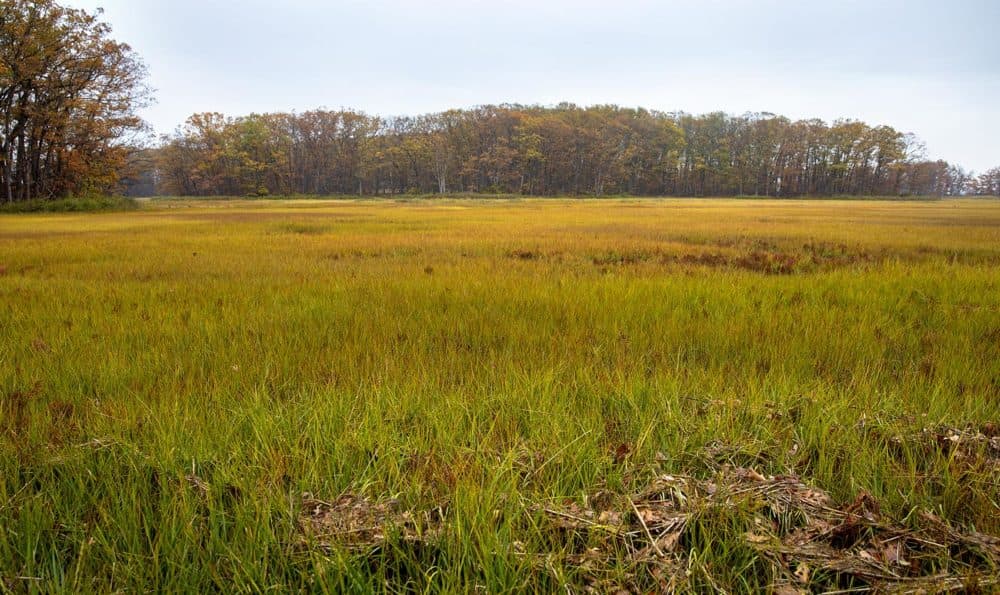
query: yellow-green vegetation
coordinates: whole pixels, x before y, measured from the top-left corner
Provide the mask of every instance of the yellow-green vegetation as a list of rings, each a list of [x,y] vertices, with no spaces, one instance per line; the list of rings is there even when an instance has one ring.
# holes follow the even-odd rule
[[[604,493],[617,502],[671,476],[721,483],[727,473],[752,482],[786,474],[830,495],[833,509],[854,503],[917,532],[928,512],[957,531],[1000,535],[1000,455],[995,438],[1000,415],[1000,201],[907,202],[675,200],[314,201],[222,202],[164,200],[124,213],[0,215],[0,588],[16,591],[265,590],[515,591],[608,588],[751,591],[782,588],[862,588],[872,582],[800,562],[790,578],[760,545],[762,504],[750,497],[693,509],[677,539],[653,544],[654,560],[639,561],[621,541],[606,541],[593,526],[627,523],[637,504],[581,522]],[[995,570],[988,555],[882,562],[924,574]],[[332,518],[348,504],[363,526]],[[638,541],[654,531],[645,524],[632,535]]]

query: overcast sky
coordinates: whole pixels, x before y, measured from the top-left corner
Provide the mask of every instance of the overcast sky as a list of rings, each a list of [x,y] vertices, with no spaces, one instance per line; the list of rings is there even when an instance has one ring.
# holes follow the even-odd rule
[[[90,10],[101,6],[118,39],[130,43],[147,63],[158,103],[144,113],[158,132],[170,132],[195,111],[220,111],[230,116],[257,112],[349,107],[380,115],[414,114],[489,103],[609,103],[691,113],[769,111],[795,118],[854,118],[915,133],[926,142],[929,154],[980,171],[1000,164],[1000,0],[510,0],[63,0],[67,4]]]

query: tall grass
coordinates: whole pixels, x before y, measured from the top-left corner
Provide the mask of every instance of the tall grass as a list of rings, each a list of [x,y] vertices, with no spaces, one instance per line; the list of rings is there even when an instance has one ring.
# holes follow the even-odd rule
[[[54,199],[35,199],[23,201],[0,203],[0,213],[44,213],[67,212],[118,211],[124,211],[137,209],[139,205],[138,201],[132,198],[124,197],[94,196],[96,197],[78,197]]]
[[[264,590],[352,591],[551,590],[579,584],[575,569],[558,555],[567,546],[533,514],[531,504],[582,498],[600,488],[634,489],[647,469],[704,476],[721,460],[774,474],[796,473],[845,502],[866,490],[899,519],[913,510],[932,510],[955,524],[999,534],[997,470],[960,464],[946,453],[892,441],[925,428],[1000,421],[1000,202],[972,201],[903,204],[722,201],[525,201],[413,203],[170,203],[126,214],[0,217],[0,584],[13,591]],[[297,524],[303,491],[331,499],[346,491],[399,500],[411,510],[446,505],[449,531],[433,546],[391,541],[374,556],[310,545]],[[735,538],[749,517],[735,510],[699,524],[689,589],[760,590],[770,583],[766,567]],[[547,569],[531,563],[518,548],[553,553]],[[787,270],[756,263],[788,258]]]

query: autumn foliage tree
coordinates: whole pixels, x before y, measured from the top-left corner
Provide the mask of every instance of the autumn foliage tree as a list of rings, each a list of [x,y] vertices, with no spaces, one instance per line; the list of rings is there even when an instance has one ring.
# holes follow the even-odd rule
[[[981,174],[970,182],[970,186],[972,193],[983,196],[1000,196],[1000,167],[994,167]]]
[[[129,135],[142,130],[143,124],[136,112],[148,99],[144,66],[128,45],[112,40],[110,27],[93,14],[61,6],[52,0],[3,0],[0,4],[0,196],[8,202],[89,193],[105,193],[114,187],[129,155]]]
[[[156,160],[160,191],[172,194],[216,195],[275,194],[379,194],[464,192],[602,196],[611,194],[705,196],[957,195],[967,191],[969,176],[944,161],[928,161],[918,139],[887,126],[871,126],[859,121],[841,120],[828,124],[819,120],[793,121],[770,113],[689,115],[607,105],[587,107],[564,104],[552,107],[513,105],[485,106],[413,117],[380,118],[349,110],[262,114],[231,118],[216,113],[196,114],[173,136],[165,138]]]

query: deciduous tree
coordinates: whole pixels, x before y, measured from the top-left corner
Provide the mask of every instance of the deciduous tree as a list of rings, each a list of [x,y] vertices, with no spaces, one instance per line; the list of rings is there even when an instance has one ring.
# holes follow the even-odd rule
[[[110,27],[88,12],[64,7],[51,0],[4,0],[0,5],[0,186],[3,198],[9,201],[108,191],[116,184],[129,155],[129,135],[144,129],[136,110],[150,98],[144,83],[145,67],[128,45],[112,40]]]

